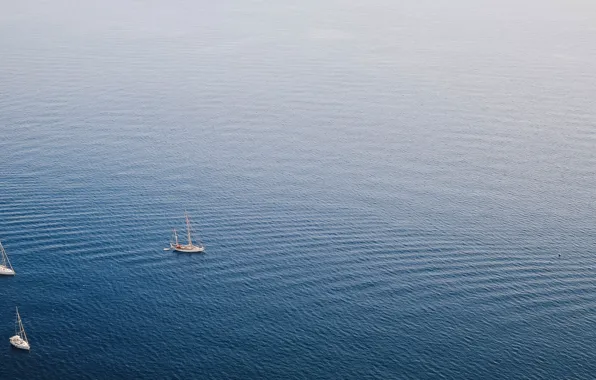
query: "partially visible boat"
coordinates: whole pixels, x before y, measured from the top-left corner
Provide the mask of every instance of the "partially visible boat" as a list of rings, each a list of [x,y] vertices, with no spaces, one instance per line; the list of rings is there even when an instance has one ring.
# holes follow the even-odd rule
[[[193,244],[191,234],[191,227],[189,218],[187,214],[185,214],[187,231],[187,235],[188,243],[186,244],[180,244],[177,233],[174,228],[173,233],[174,241],[169,244],[172,250],[185,253],[197,253],[204,252],[205,249],[203,245],[197,242],[198,245]]]
[[[0,275],[9,276],[14,276],[15,272],[2,245],[0,241]]]
[[[16,348],[29,351],[30,349],[30,345],[27,338],[17,306],[16,311],[16,315],[17,319],[15,327],[15,335],[9,339],[11,344]]]

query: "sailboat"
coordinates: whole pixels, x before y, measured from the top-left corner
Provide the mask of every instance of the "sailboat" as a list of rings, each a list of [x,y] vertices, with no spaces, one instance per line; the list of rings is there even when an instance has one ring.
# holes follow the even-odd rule
[[[196,253],[203,252],[205,249],[202,244],[198,243],[198,245],[194,245],[192,241],[191,232],[190,220],[187,214],[185,214],[186,221],[187,233],[188,244],[180,244],[177,233],[175,229],[173,231],[174,238],[174,242],[170,242],[170,247],[175,251],[187,253]]]
[[[24,329],[20,315],[18,311],[18,307],[17,306],[16,311],[17,320],[15,326],[15,335],[10,338],[10,342],[14,347],[25,350],[30,350],[30,346]]]
[[[0,244],[0,275],[10,276],[14,276],[15,272],[1,243]]]

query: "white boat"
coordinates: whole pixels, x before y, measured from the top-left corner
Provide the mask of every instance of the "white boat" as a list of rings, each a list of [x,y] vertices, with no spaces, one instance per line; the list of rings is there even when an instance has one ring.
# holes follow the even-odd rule
[[[9,276],[14,276],[15,272],[2,245],[0,242],[0,275]]]
[[[14,347],[25,350],[30,350],[30,346],[24,329],[20,315],[18,311],[18,306],[16,310],[17,321],[15,327],[15,335],[10,338],[10,342]]]
[[[175,251],[187,253],[197,253],[204,252],[205,248],[202,244],[198,243],[198,245],[194,245],[192,241],[191,232],[191,228],[189,218],[187,214],[185,214],[187,231],[188,244],[181,244],[178,239],[178,236],[175,229],[173,231],[174,238],[174,242],[170,242],[170,247]]]

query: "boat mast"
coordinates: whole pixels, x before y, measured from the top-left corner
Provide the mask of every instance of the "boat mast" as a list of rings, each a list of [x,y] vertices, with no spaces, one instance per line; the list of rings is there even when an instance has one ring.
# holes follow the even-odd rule
[[[12,265],[11,265],[7,255],[0,241],[0,253],[2,257],[2,260],[0,264],[1,265],[6,267],[12,269]]]
[[[21,328],[22,334],[22,339],[26,342],[28,343],[28,339],[22,323],[22,321],[20,321]]]
[[[191,233],[190,224],[188,214],[185,214],[186,220],[187,229],[188,241],[188,245],[191,246],[192,246]]]
[[[1,242],[0,245],[0,255],[2,256],[1,259],[0,265],[2,266],[6,266],[6,259],[5,257],[6,255],[2,245],[1,246]]]
[[[17,318],[19,329],[18,334],[24,341],[28,343],[28,341],[20,315],[18,311],[18,307],[16,307]]]
[[[17,323],[15,323],[15,335],[19,335],[20,337],[20,316],[18,311],[18,307],[16,307],[17,321]]]
[[[176,230],[177,229],[173,229],[173,231],[175,239],[175,245],[177,246],[179,244],[178,241],[178,236]]]

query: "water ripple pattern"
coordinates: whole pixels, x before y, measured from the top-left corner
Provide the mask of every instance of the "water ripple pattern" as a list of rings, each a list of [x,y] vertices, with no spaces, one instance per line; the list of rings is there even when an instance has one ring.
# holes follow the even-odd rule
[[[589,2],[547,1],[349,1],[258,2],[236,1],[75,2],[26,0],[3,5],[0,15],[0,237],[18,275],[0,279],[0,379],[593,379],[596,368],[596,31],[596,7]],[[195,232],[206,246],[206,254],[190,255],[165,251],[173,228],[184,230],[184,211],[191,215]],[[33,349],[28,354],[9,348],[15,305],[19,307]]]

